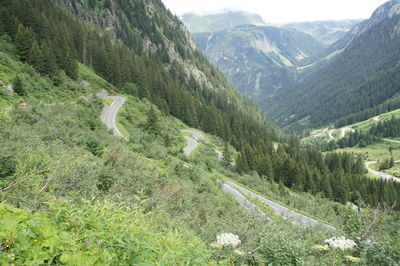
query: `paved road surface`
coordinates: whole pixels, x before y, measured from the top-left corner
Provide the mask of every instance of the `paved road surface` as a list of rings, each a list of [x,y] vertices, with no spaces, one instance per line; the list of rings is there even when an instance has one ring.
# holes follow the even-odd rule
[[[334,140],[334,139],[333,135],[332,135],[335,130],[333,129],[328,131],[328,135],[330,139],[330,140]]]
[[[197,140],[203,140],[205,139],[203,135],[199,132],[195,130],[192,130],[188,129],[186,130],[181,130],[182,133],[189,133],[193,135],[196,141]]]
[[[400,141],[383,138],[385,139],[382,140],[395,143],[399,143],[400,145]]]
[[[336,228],[326,224],[320,222],[316,220],[298,213],[280,205],[263,197],[248,190],[236,184],[229,181],[225,181],[225,184],[229,187],[236,189],[241,192],[247,194],[252,197],[255,198],[271,207],[274,210],[276,214],[284,218],[289,220],[293,223],[305,226],[310,226],[323,225],[328,228],[332,230],[336,230]]]
[[[116,125],[115,120],[117,114],[120,108],[124,103],[125,102],[125,98],[117,96],[107,96],[101,98],[106,99],[113,99],[113,103],[109,106],[105,107],[101,116],[101,118],[103,122],[107,127],[109,129],[113,130],[115,136],[125,139],[121,132],[118,129]]]
[[[236,184],[229,181],[225,181],[223,185],[223,190],[233,195],[242,207],[253,214],[264,217],[269,220],[269,218],[254,204],[250,201],[245,198],[241,193],[244,193],[254,198],[255,198],[268,205],[279,215],[290,220],[292,223],[307,226],[313,226],[321,224],[332,230],[337,230],[331,226],[317,221],[309,217],[300,214],[267,199],[252,192]],[[194,138],[184,136],[188,143],[187,147],[185,147],[184,152],[187,155],[191,153],[197,146],[197,140],[204,140],[204,136],[200,132],[193,130],[181,130],[182,133],[188,133],[192,134]],[[220,152],[217,154],[220,155]]]
[[[184,137],[188,143],[188,144],[184,149],[184,153],[185,155],[189,155],[197,146],[198,144],[196,140],[186,136],[184,136]]]
[[[351,128],[345,128],[345,127],[341,129],[341,138],[344,138],[347,130],[348,131],[349,131],[353,133],[355,132],[355,130]]]
[[[372,118],[373,120],[379,122],[380,120],[380,116],[376,116]]]
[[[378,162],[376,161],[367,161],[369,162],[365,162],[365,167],[366,167],[368,171],[382,179],[385,180],[399,182],[400,184],[400,179],[392,176],[383,172],[382,172],[375,170],[371,169],[370,166],[371,164],[375,164]],[[398,162],[400,161],[395,161]]]
[[[204,136],[199,132],[194,130],[181,130],[182,133],[188,133],[192,134],[194,138],[192,138],[185,136],[184,137],[188,143],[188,144],[184,149],[184,154],[187,155],[188,155],[197,147],[198,143],[197,141],[204,140]]]
[[[223,185],[223,190],[233,195],[233,196],[243,208],[250,212],[250,213],[255,215],[264,217],[269,220],[269,219],[265,214],[265,213],[260,210],[255,204],[248,200],[239,192],[234,188],[228,184],[226,183],[224,184]]]

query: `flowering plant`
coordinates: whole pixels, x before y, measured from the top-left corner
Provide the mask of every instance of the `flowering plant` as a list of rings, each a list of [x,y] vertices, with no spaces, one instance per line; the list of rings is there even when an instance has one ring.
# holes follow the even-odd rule
[[[217,236],[217,242],[216,244],[223,247],[226,246],[230,246],[235,247],[241,244],[241,242],[238,236],[231,233],[224,233]]]
[[[346,261],[354,263],[359,263],[363,261],[359,258],[351,256],[345,256]]]
[[[331,247],[334,248],[338,248],[342,250],[353,249],[358,245],[352,240],[348,239],[347,239],[344,237],[333,237],[329,239],[327,239],[323,242],[327,244]]]

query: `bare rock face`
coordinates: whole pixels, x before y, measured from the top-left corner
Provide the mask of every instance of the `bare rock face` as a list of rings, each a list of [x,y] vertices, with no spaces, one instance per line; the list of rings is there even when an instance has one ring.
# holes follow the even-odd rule
[[[5,89],[10,93],[8,94],[12,94],[10,95],[14,94],[14,90],[12,85],[10,84],[5,87]]]
[[[91,85],[88,81],[82,80],[81,83],[84,88],[87,88],[91,86]]]
[[[2,80],[0,80],[0,90],[3,89],[7,91],[10,95],[13,95],[14,94],[14,90],[12,85],[11,84],[7,85],[6,86]]]

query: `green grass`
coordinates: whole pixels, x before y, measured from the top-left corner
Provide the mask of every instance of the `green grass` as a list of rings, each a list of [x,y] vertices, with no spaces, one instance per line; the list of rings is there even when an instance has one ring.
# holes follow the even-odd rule
[[[387,142],[383,142],[379,143],[376,143],[362,148],[358,147],[354,147],[335,150],[338,152],[343,152],[341,151],[350,152],[363,156],[362,157],[365,161],[369,161],[389,159],[393,156],[395,160],[399,160],[400,158],[400,144]],[[392,152],[389,151],[392,150]]]
[[[85,81],[90,83],[90,87],[94,90],[96,91],[103,90],[108,90],[113,88],[113,86],[105,80],[99,76],[94,73],[91,69],[84,65],[79,63],[78,66],[79,75],[81,79]]]
[[[339,139],[341,135],[341,128],[337,129],[322,128],[320,129],[315,129],[310,132],[310,136],[302,139],[303,144],[311,145],[323,142],[329,141],[330,139],[327,133],[332,130],[332,134],[335,140]],[[360,122],[345,126],[347,128],[351,128],[355,130],[362,131],[367,131],[373,125],[379,123],[374,118],[370,118],[370,119]],[[399,109],[379,115],[379,121],[385,121],[389,120],[393,117],[398,118],[400,117],[400,109]],[[399,138],[395,139],[399,141],[400,137]],[[348,134],[348,131],[345,132]]]
[[[257,194],[269,200],[286,208],[293,211],[316,220],[320,222],[329,225],[331,224],[318,217],[311,215],[305,211],[296,209],[288,205],[274,199],[249,187],[249,186],[244,185],[233,179],[226,177],[225,178],[225,179],[245,188],[252,192]],[[259,201],[258,201],[251,197],[246,195],[245,193],[240,192],[243,196],[247,196],[245,197],[250,200],[258,206],[262,205],[267,206],[266,210],[270,209],[267,205]],[[295,194],[295,192],[291,191],[289,193]]]
[[[114,101],[112,100],[114,99],[107,98],[106,99],[102,99],[105,104],[110,106]]]
[[[371,118],[370,119],[360,122],[347,126],[348,127],[355,128],[353,129],[365,131],[369,129],[373,124],[377,124],[379,122]],[[395,118],[399,118],[400,116],[400,109],[398,109],[379,115],[378,118],[379,116],[379,121],[385,121],[389,120],[394,116]]]

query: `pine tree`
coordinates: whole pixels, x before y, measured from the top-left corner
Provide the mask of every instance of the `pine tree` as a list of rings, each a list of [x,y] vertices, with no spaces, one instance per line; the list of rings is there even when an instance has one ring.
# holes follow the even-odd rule
[[[159,120],[159,119],[155,110],[153,106],[152,105],[148,113],[147,120],[146,124],[145,125],[146,130],[147,130],[153,134],[158,134],[160,133]]]
[[[89,0],[88,3],[89,7],[93,9],[96,7],[97,0]]]
[[[54,52],[50,45],[51,44],[44,44],[41,46],[42,56],[42,70],[43,74],[47,75],[51,77],[57,74],[58,70],[58,67],[56,61],[56,57]]]
[[[27,59],[27,63],[28,63],[34,67],[39,73],[43,74],[44,64],[43,56],[42,51],[36,41],[34,41]]]
[[[228,144],[227,142],[224,142],[224,146],[223,155],[224,159],[228,162],[231,162],[231,155]]]
[[[394,159],[392,156],[390,160],[389,168],[393,168],[395,165]]]
[[[11,37],[14,38],[16,33],[17,32],[19,23],[17,19],[8,9],[4,9],[0,8],[0,24],[4,25],[3,26],[3,33],[1,34],[7,34]]]
[[[13,86],[14,92],[21,96],[25,96],[26,94],[26,90],[21,78],[20,77],[18,74],[14,79],[13,82]]]
[[[78,77],[78,66],[76,61],[73,57],[70,52],[67,52],[62,67],[61,67],[70,78],[76,80]]]
[[[17,32],[15,38],[15,44],[17,48],[20,59],[22,62],[26,62],[28,60],[32,47],[33,44],[35,40],[34,34],[32,30],[28,28],[26,28],[21,24],[19,24]]]
[[[4,25],[2,20],[0,18],[0,35],[4,35],[5,33],[5,25]],[[1,16],[1,12],[0,10],[0,14]]]

